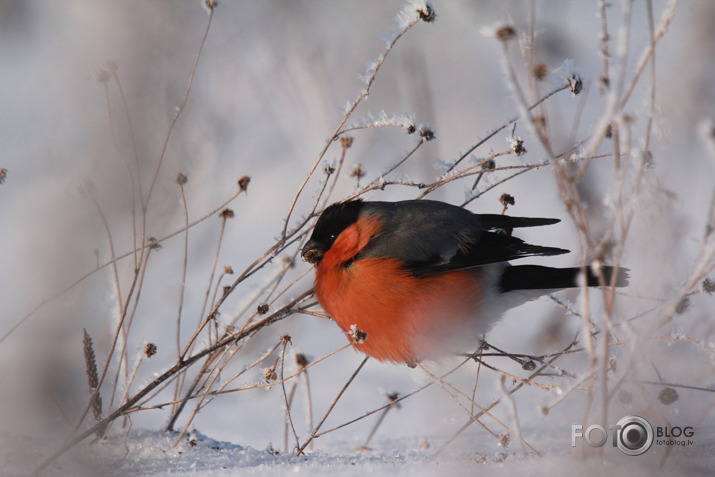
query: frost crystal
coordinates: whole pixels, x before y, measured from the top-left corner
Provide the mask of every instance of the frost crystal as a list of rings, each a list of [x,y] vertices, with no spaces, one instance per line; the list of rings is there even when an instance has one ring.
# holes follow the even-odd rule
[[[359,120],[355,123],[351,125],[348,129],[360,129],[390,126],[397,126],[403,128],[408,134],[412,134],[417,128],[414,119],[414,115],[405,113],[388,115],[385,111],[380,111],[376,116],[371,113],[368,113],[367,117]]]

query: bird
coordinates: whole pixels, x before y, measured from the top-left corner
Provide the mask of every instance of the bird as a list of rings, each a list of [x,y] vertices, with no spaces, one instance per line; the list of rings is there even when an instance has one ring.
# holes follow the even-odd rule
[[[588,267],[555,268],[537,265],[511,265],[510,261],[528,257],[561,255],[570,252],[566,249],[530,244],[512,235],[513,229],[557,224],[560,219],[507,216],[503,214],[476,214],[464,208],[436,200],[410,200],[391,202],[355,199],[331,204],[318,217],[310,237],[301,250],[302,259],[315,266],[314,294],[322,308],[348,336],[355,349],[379,361],[403,364],[413,367],[425,360],[437,360],[472,349],[507,310],[555,290],[577,287],[581,284],[589,286],[627,286],[629,270],[602,265],[596,274]]]

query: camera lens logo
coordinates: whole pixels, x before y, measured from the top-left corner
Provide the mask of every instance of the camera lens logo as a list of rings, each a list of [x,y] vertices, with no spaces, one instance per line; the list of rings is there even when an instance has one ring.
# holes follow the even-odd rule
[[[619,450],[628,455],[635,456],[643,454],[650,448],[653,443],[654,435],[653,428],[647,420],[638,416],[626,416],[619,420],[615,428],[616,433],[615,438],[616,444]]]

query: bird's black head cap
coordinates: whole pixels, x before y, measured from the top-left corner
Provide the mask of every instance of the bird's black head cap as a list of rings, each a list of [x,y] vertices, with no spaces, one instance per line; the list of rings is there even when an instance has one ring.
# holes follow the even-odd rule
[[[303,259],[311,263],[316,264],[322,259],[322,255],[332,246],[335,240],[340,234],[345,229],[356,222],[363,205],[362,199],[357,199],[348,201],[335,203],[326,208],[320,216],[315,226],[311,237],[302,250],[301,254]]]

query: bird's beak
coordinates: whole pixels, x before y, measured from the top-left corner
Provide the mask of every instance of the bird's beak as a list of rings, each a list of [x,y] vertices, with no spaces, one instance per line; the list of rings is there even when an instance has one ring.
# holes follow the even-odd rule
[[[306,261],[316,266],[321,260],[323,256],[324,252],[324,247],[316,241],[311,240],[306,243],[301,252],[301,255],[304,261]]]

